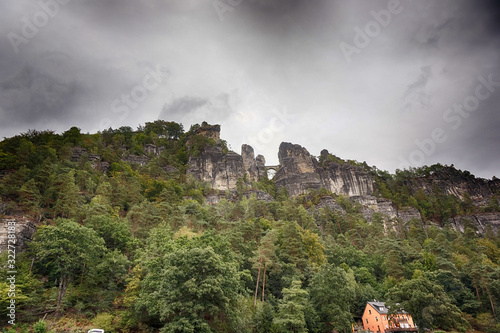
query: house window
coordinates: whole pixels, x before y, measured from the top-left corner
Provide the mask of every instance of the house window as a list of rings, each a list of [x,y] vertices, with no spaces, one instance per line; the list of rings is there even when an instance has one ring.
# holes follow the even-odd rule
[[[369,310],[369,314],[371,314],[371,310]]]
[[[375,318],[378,323],[378,317],[375,317]]]
[[[368,319],[366,319],[366,323],[368,324]]]

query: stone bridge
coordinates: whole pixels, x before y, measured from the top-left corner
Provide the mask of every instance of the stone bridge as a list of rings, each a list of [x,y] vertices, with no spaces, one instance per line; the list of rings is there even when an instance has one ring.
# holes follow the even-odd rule
[[[279,170],[280,166],[278,165],[273,165],[271,166],[265,166],[265,169],[268,170],[274,170],[276,172]]]

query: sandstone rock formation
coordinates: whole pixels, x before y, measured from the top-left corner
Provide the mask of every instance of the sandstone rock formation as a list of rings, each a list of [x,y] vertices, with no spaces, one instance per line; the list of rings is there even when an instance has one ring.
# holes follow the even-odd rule
[[[159,147],[155,145],[151,144],[146,144],[143,146],[143,150],[146,155],[151,155],[158,156],[163,152],[165,148],[163,147]]]
[[[256,164],[259,177],[260,180],[263,177],[267,176],[267,172],[265,167],[266,163],[266,161],[263,155],[257,155],[256,160]]]
[[[236,188],[236,183],[238,179],[244,177],[245,171],[242,157],[236,153],[231,151],[225,154],[223,152],[223,148],[219,146],[206,146],[198,157],[190,157],[188,164],[187,174],[192,176],[196,179],[201,181],[208,182],[213,189],[228,190]]]
[[[477,178],[471,175],[467,171],[463,172],[458,170],[453,167],[442,167],[442,168],[432,173],[430,176],[426,177],[417,178],[413,185],[413,190],[423,189],[426,194],[432,192],[433,188],[437,188],[445,194],[454,195],[463,201],[467,195],[477,206],[487,206],[488,202],[495,193],[500,193],[500,179],[494,177],[492,180]]]
[[[23,217],[24,218],[6,218],[0,219],[0,253],[3,253],[8,247],[8,239],[9,230],[8,232],[9,221],[11,225],[15,222],[16,248],[16,252],[20,252],[26,249],[27,243],[32,240],[34,234],[36,230],[36,226],[29,220]]]
[[[92,154],[88,153],[86,149],[79,147],[74,147],[72,150],[72,158],[71,158],[73,162],[78,162],[80,161],[82,157],[86,157],[89,162],[90,162],[93,169],[98,170],[102,172],[107,172],[110,166],[108,162],[102,160],[102,156],[96,154]]]
[[[213,145],[206,145],[202,150],[198,156],[191,156],[188,163],[187,175],[191,175],[196,179],[201,181],[208,182],[213,189],[224,190],[235,190],[238,179],[246,176],[248,181],[257,181],[265,172],[265,159],[259,155],[257,160],[254,156],[254,151],[252,147],[246,144],[242,145],[241,155],[231,151],[224,153],[224,148],[219,144]],[[206,136],[209,139],[214,139],[216,143],[220,141],[220,125],[204,125],[195,132],[198,135]],[[189,139],[187,144],[189,147]]]
[[[464,233],[466,227],[469,225],[476,229],[479,234],[484,234],[490,225],[492,231],[498,234],[500,227],[500,213],[479,213],[479,214],[460,216],[455,217],[448,220],[448,224],[449,223],[456,229]]]
[[[403,209],[399,209],[391,200],[383,198],[379,198],[369,195],[365,196],[359,196],[351,197],[351,200],[360,204],[362,208],[362,212],[364,217],[369,221],[371,221],[374,213],[380,213],[382,217],[389,220],[393,220],[398,219],[405,223],[410,221],[411,219],[415,219],[422,220],[422,216],[418,210],[412,207],[404,207]]]
[[[275,179],[277,185],[285,187],[290,195],[294,196],[305,193],[311,189],[325,188],[333,193],[345,195],[350,197],[355,196],[364,196],[373,194],[374,188],[374,181],[371,176],[360,167],[344,164],[343,165],[332,162],[325,163],[325,166],[320,166],[317,160],[304,148],[299,145],[284,142],[280,146],[278,155],[280,164]]]
[[[241,154],[243,161],[243,166],[248,180],[251,181],[258,181],[259,177],[259,171],[258,173],[257,163],[254,155],[254,151],[252,147],[246,144],[243,144],[241,150]]]

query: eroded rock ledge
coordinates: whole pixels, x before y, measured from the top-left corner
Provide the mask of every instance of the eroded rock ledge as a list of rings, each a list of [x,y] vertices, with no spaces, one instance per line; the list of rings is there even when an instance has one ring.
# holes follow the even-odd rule
[[[285,187],[291,196],[295,196],[306,193],[309,189],[315,189],[324,188],[336,194],[341,194],[349,197],[373,195],[374,190],[374,181],[372,177],[360,167],[344,164],[343,165],[332,162],[325,163],[325,166],[320,166],[318,162],[306,149],[299,145],[283,142],[280,146],[278,155],[280,164],[275,179],[276,185]],[[324,150],[321,154],[328,154],[328,151]]]

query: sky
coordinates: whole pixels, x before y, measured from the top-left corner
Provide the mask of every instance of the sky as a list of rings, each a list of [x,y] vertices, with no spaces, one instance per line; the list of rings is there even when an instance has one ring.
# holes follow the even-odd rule
[[[362,161],[387,171],[437,163],[452,165],[484,178],[500,175],[500,3],[494,0],[209,0],[1,0],[0,8],[0,138],[13,136],[29,129],[64,131],[75,125],[86,134],[127,125],[133,128],[156,119],[181,122],[186,130],[194,123],[221,124],[221,135],[238,154],[243,143],[249,144],[271,164],[278,164],[278,148],[282,141],[303,145],[315,157],[325,148],[340,158]]]

